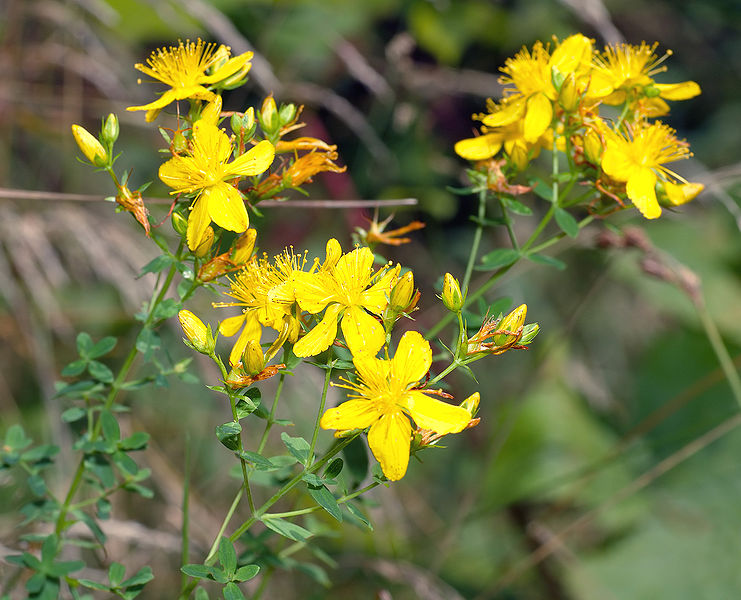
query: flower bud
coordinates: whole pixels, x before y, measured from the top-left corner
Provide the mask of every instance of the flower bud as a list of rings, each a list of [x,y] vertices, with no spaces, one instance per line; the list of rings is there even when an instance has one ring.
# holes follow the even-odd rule
[[[511,335],[507,334],[499,334],[493,337],[493,341],[496,346],[503,346],[509,344],[515,343],[519,337],[518,332],[524,323],[527,311],[527,304],[522,304],[509,313],[498,325],[498,329],[511,332]]]
[[[334,237],[328,240],[326,245],[325,256],[325,260],[321,268],[323,272],[335,266],[342,255],[342,249],[340,244]]]
[[[602,141],[599,135],[593,130],[589,130],[584,138],[584,151],[587,158],[592,164],[599,165],[601,160],[602,153],[604,149]]]
[[[214,100],[208,103],[203,109],[200,114],[201,120],[214,125],[218,125],[219,118],[222,110],[222,97],[217,95]]]
[[[185,236],[187,232],[187,219],[181,213],[177,211],[173,211],[171,218],[171,222],[174,230],[181,236]]]
[[[214,231],[212,227],[208,226],[203,235],[200,242],[193,252],[198,258],[202,258],[208,254],[213,244],[214,240]]]
[[[104,167],[108,162],[108,156],[106,151],[98,139],[96,138],[85,129],[78,125],[74,124],[71,126],[73,135],[80,149],[87,159],[94,165],[98,167]]]
[[[276,133],[280,127],[280,118],[275,101],[272,95],[269,95],[264,101],[259,116],[260,125],[267,136],[268,135]]]
[[[444,279],[442,298],[443,303],[447,309],[453,312],[460,312],[463,305],[463,299],[458,281],[449,273],[446,273]]]
[[[287,125],[293,122],[296,117],[297,113],[297,107],[291,103],[286,105],[281,105],[279,112],[280,125],[283,126]]]
[[[101,134],[103,142],[109,146],[113,144],[117,139],[119,135],[119,124],[117,116],[113,113],[110,113],[104,123]]]
[[[397,282],[392,289],[389,300],[389,305],[392,310],[399,312],[403,312],[409,306],[414,294],[414,281],[412,271],[407,271]]]
[[[472,418],[477,414],[479,406],[480,400],[480,396],[479,392],[475,392],[463,401],[460,405],[460,407],[466,410],[470,414]]]
[[[518,341],[519,344],[524,345],[528,344],[536,337],[539,332],[539,323],[531,323],[524,326],[523,329],[522,335]]]
[[[215,342],[209,330],[195,314],[188,310],[184,310],[179,311],[178,316],[181,326],[186,337],[186,343],[200,353],[209,355],[214,352]]]
[[[244,370],[250,375],[255,375],[261,372],[265,365],[265,360],[262,348],[259,341],[250,338],[246,345],[242,360]]]
[[[560,90],[558,100],[563,109],[569,112],[573,112],[577,107],[581,99],[580,95],[578,92],[576,79],[573,73],[569,73],[563,82]]]
[[[251,257],[254,249],[257,233],[254,228],[248,228],[237,240],[231,259],[234,264],[239,265],[247,263]]]

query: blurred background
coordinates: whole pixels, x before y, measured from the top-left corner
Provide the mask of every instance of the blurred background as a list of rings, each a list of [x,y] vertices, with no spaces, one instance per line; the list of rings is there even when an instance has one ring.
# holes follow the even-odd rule
[[[107,177],[79,163],[70,125],[77,122],[96,132],[102,117],[113,110],[121,119],[118,169],[132,168],[132,185],[155,181],[146,193],[163,198],[168,191],[155,180],[163,141],[142,115],[124,108],[149,101],[161,86],[141,83],[133,66],[158,47],[197,37],[230,45],[233,53],[255,50],[250,86],[225,94],[225,110],[243,110],[272,92],[278,101],[303,104],[306,133],[334,143],[348,172],[316,178],[311,197],[318,199],[418,199],[418,205],[395,210],[394,227],[422,219],[427,225],[406,246],[378,248],[382,254],[413,269],[422,295],[418,326],[432,326],[444,312],[433,288],[445,271],[462,276],[471,240],[476,200],[446,190],[465,183],[465,163],[452,152],[454,142],[473,133],[472,113],[484,111],[486,98],[499,96],[498,68],[522,46],[582,31],[598,43],[659,41],[658,53],[674,51],[659,82],[698,81],[702,96],[673,106],[667,121],[690,142],[695,157],[676,166],[679,172],[707,188],[692,204],[650,223],[633,211],[612,215],[609,223],[640,228],[634,235],[699,276],[707,308],[737,364],[741,364],[741,210],[737,201],[741,174],[738,127],[741,118],[741,5],[735,0],[406,0],[3,0],[0,32],[0,429],[21,421],[34,438],[65,446],[70,436],[58,419],[64,407],[53,395],[61,367],[74,357],[76,331],[122,337],[111,361],[120,363],[137,329],[131,316],[148,294],[153,275],[135,279],[142,265],[158,254],[131,219],[101,200],[113,192]],[[539,321],[542,332],[529,351],[511,352],[473,365],[479,384],[462,374],[448,380],[457,398],[481,390],[480,426],[446,441],[447,451],[426,452],[401,483],[372,492],[374,533],[348,526],[339,531],[328,517],[320,555],[298,552],[294,571],[270,581],[265,598],[667,599],[734,598],[741,594],[740,548],[741,442],[738,409],[691,300],[675,285],[646,276],[640,250],[604,246],[605,223],[595,222],[578,237],[550,249],[567,267],[566,271],[521,263],[487,294],[487,303],[528,304],[528,321]],[[223,401],[199,385],[176,381],[128,395],[128,426],[152,433],[152,444],[139,460],[153,469],[154,500],[118,496],[107,526],[109,554],[96,556],[102,572],[111,556],[132,568],[151,563],[156,577],[141,597],[169,598],[178,584],[180,505],[186,439],[193,450],[191,512],[195,562],[207,549],[237,485],[225,472],[226,450],[214,441],[213,428],[231,417]],[[273,254],[289,244],[319,253],[330,235],[349,248],[354,227],[367,227],[368,210],[336,210],[323,203],[311,208],[264,208],[264,218],[254,220],[261,249]],[[0,540],[14,549],[24,489],[6,478],[0,495]],[[300,422],[321,391],[322,375],[309,367],[300,373],[316,386],[317,394],[301,394],[289,385],[279,416]],[[174,361],[191,355],[175,326],[162,334]],[[99,195],[101,202],[29,197],[14,190]],[[536,214],[517,221],[518,232],[527,236],[545,208],[538,198],[526,199]],[[209,308],[214,297],[204,292],[191,308],[214,323],[225,315]],[[506,238],[488,234],[482,251],[506,245]],[[209,365],[196,361],[205,384],[217,380]],[[167,207],[152,205],[154,219],[164,218]],[[71,468],[71,456],[61,453],[61,470]]]

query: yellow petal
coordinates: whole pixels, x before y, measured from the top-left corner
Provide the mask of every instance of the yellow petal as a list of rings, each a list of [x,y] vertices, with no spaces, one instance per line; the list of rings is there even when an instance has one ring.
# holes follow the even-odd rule
[[[672,100],[676,101],[681,100],[685,100],[699,95],[701,92],[700,86],[694,81],[685,81],[685,82],[670,84],[653,84],[660,92],[660,96],[668,100]]]
[[[157,100],[145,105],[127,107],[127,111],[136,111],[145,110],[149,111],[161,109],[175,101],[190,98],[212,101],[217,95],[200,85],[192,85],[173,88],[168,90],[160,96]]]
[[[405,395],[405,407],[418,427],[431,430],[440,434],[456,433],[462,431],[467,425],[471,418],[470,413],[459,406],[452,405],[430,397],[420,391],[412,390]]]
[[[369,311],[379,315],[387,307],[390,294],[398,278],[398,274],[401,266],[397,266],[387,269],[378,281],[366,290],[360,294],[360,304]]]
[[[592,43],[590,39],[581,34],[575,34],[562,41],[554,51],[549,61],[549,67],[556,67],[561,74],[566,75],[577,70],[579,66],[590,63],[592,55]]]
[[[229,137],[213,123],[207,120],[200,120],[195,123],[193,127],[193,137],[194,147],[193,154],[201,156],[201,160],[207,159],[218,164],[227,161],[232,151],[232,146]]]
[[[361,308],[356,306],[351,306],[344,314],[341,322],[341,326],[344,337],[349,349],[353,355],[365,352],[371,355],[375,355],[383,346],[385,342],[385,333],[381,324],[374,318]]]
[[[225,166],[228,174],[239,176],[253,176],[262,173],[268,169],[272,163],[275,155],[275,148],[269,141],[263,140],[244,154],[240,156],[231,163]]]
[[[529,98],[527,102],[527,110],[524,122],[523,131],[524,137],[527,142],[533,143],[550,127],[553,116],[553,109],[551,101],[545,94],[540,93],[536,93]]]
[[[495,155],[501,149],[502,141],[502,136],[499,134],[487,134],[479,136],[461,140],[456,143],[453,150],[461,157],[467,160],[475,161],[488,159]]]
[[[205,198],[199,197],[192,206],[188,221],[186,234],[188,246],[190,250],[195,250],[202,242],[210,222],[210,218],[208,212],[208,206]]]
[[[237,316],[227,318],[220,322],[219,329],[220,334],[225,336],[230,337],[237,333],[244,323],[246,318],[245,313]]]
[[[224,182],[219,182],[211,187],[204,189],[201,198],[208,203],[208,212],[211,218],[216,224],[225,229],[239,233],[247,230],[249,226],[249,217],[240,193],[232,186]]]
[[[428,371],[432,363],[432,352],[429,342],[423,338],[421,334],[415,331],[408,331],[402,336],[392,361],[392,377],[405,387],[422,379]]]
[[[295,344],[293,350],[295,355],[301,357],[307,357],[314,356],[324,351],[334,342],[337,332],[337,317],[342,307],[338,304],[332,304],[327,309],[321,322]]]
[[[198,169],[192,157],[182,156],[175,156],[160,166],[158,173],[161,180],[168,186],[176,191],[172,193],[190,193],[203,188],[202,182],[199,178],[194,179],[192,174]]]
[[[306,311],[312,314],[316,314],[325,308],[330,301],[337,301],[334,291],[335,282],[331,275],[325,272],[311,273],[297,272],[294,276],[294,288],[296,299],[301,309]]]
[[[635,170],[635,166],[629,155],[622,150],[622,145],[611,141],[608,141],[602,156],[601,164],[604,172],[617,181],[627,181]]]
[[[354,289],[364,289],[370,281],[372,273],[372,268],[374,259],[372,251],[366,247],[362,247],[354,250],[344,255],[338,260],[334,271],[334,275],[337,280],[342,283],[345,288]]]
[[[518,99],[507,101],[502,103],[496,112],[488,114],[482,119],[482,123],[488,127],[499,127],[511,124],[523,117],[525,115],[526,105],[524,98],[516,98]]]
[[[328,409],[321,418],[320,425],[323,429],[350,430],[351,429],[364,429],[372,425],[381,415],[373,402],[366,400],[348,400],[337,407]]]
[[[686,203],[694,199],[697,195],[703,191],[704,185],[700,183],[675,184],[671,182],[664,182],[664,187],[666,192],[667,198],[672,205],[678,206]]]
[[[368,388],[375,390],[384,389],[388,387],[388,380],[390,372],[391,364],[390,360],[379,359],[372,355],[365,353],[360,353],[353,356],[353,362],[357,372],[361,379]]]
[[[236,73],[251,60],[253,56],[253,52],[248,51],[240,55],[233,57],[228,60],[217,70],[211,76],[204,76],[199,78],[199,82],[207,84],[215,83],[225,79]]]
[[[245,326],[230,352],[229,361],[231,365],[235,365],[240,362],[244,353],[246,347],[250,340],[254,340],[259,343],[262,331],[260,324],[254,314],[249,314],[246,320]]]
[[[400,410],[384,415],[372,425],[368,433],[368,440],[371,451],[380,464],[384,474],[389,480],[395,481],[399,480],[405,475],[409,461],[411,434],[411,424],[406,416]]]
[[[657,200],[655,192],[656,175],[650,168],[644,167],[637,170],[631,176],[626,185],[626,191],[629,198],[646,219],[653,219],[659,217],[662,212]]]

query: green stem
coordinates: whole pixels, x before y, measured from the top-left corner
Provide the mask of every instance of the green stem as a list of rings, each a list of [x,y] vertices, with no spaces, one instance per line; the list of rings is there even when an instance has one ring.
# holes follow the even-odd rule
[[[318,437],[320,426],[320,421],[324,412],[331,374],[332,350],[330,346],[327,362],[327,367],[325,371],[325,378],[320,403],[315,422],[308,457],[309,464],[312,464],[314,459],[314,451]]]
[[[281,373],[269,415],[257,451],[258,454],[262,454],[268,438],[269,433],[274,423],[274,419],[285,378],[285,374]],[[284,358],[285,360],[285,353]]]
[[[714,351],[730,387],[736,401],[741,408],[741,379],[730,355],[715,324],[708,311],[703,298],[700,296],[693,301],[707,337]]]
[[[207,563],[213,559],[217,552],[220,540],[224,533],[227,527],[229,522],[234,514],[244,492],[244,488],[240,487],[221,525],[213,543],[207,555],[205,562]]]
[[[186,431],[186,443],[185,466],[182,507],[182,531],[181,536],[182,540],[181,557],[181,565],[188,564],[189,552],[189,496],[190,480],[191,456],[190,435]],[[187,584],[188,576],[183,573],[181,576],[181,586]]]
[[[470,281],[477,256],[484,227],[483,223],[486,213],[486,208],[487,190],[483,189],[479,191],[478,218],[477,226],[474,235],[464,276],[462,290],[464,295],[466,294]]]
[[[263,515],[262,519],[277,518],[288,518],[312,513],[321,508],[320,506],[316,505],[314,506],[296,510],[279,513],[267,513]],[[353,499],[378,486],[379,482],[374,482],[350,494],[344,495],[336,500],[339,505]]]

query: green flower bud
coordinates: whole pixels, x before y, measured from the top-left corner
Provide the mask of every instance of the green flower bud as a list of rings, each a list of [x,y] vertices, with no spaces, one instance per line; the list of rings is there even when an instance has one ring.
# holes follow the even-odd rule
[[[210,251],[214,241],[214,231],[212,227],[208,226],[200,243],[193,252],[198,258],[202,258],[208,255],[209,251]]]
[[[281,105],[279,112],[279,118],[281,127],[286,125],[292,123],[296,116],[297,112],[297,107],[291,103],[286,105]]]
[[[463,298],[458,281],[449,273],[446,273],[444,279],[442,298],[443,303],[447,309],[453,312],[460,312],[463,305]]]
[[[106,166],[108,162],[108,156],[107,152],[98,139],[96,138],[85,129],[79,125],[73,124],[71,127],[73,135],[80,149],[87,159],[94,165],[98,167]]]
[[[539,332],[539,323],[531,323],[524,326],[523,329],[522,335],[518,343],[522,345],[527,345],[536,337]]]
[[[210,331],[196,315],[190,311],[183,309],[177,315],[186,338],[186,343],[200,353],[209,355],[213,353],[215,345],[215,341]]]
[[[272,95],[269,95],[264,101],[259,116],[260,124],[266,135],[274,134],[280,129],[280,118],[275,101]]]
[[[187,220],[181,213],[177,211],[173,211],[171,217],[171,221],[173,228],[178,235],[185,236],[187,232]]]
[[[233,252],[231,258],[232,262],[238,265],[247,263],[251,257],[254,249],[257,233],[254,228],[250,228],[238,238]]]
[[[113,113],[110,113],[104,123],[101,133],[102,141],[109,146],[113,144],[117,139],[119,135],[119,124],[117,116]]]
[[[516,342],[518,338],[517,333],[523,325],[527,312],[527,304],[522,304],[509,313],[498,325],[498,330],[504,330],[512,333],[511,335],[505,334],[499,334],[493,337],[493,341],[496,346],[502,346]]]
[[[262,348],[258,340],[250,339],[246,345],[242,360],[245,371],[250,375],[256,375],[264,369],[265,365],[265,360]]]
[[[480,396],[479,392],[475,392],[463,401],[460,405],[460,407],[465,409],[470,414],[472,418],[477,414],[479,406],[480,400]]]
[[[412,271],[407,271],[397,282],[392,289],[389,300],[389,305],[392,310],[399,312],[405,311],[412,299],[414,294],[414,280]]]

